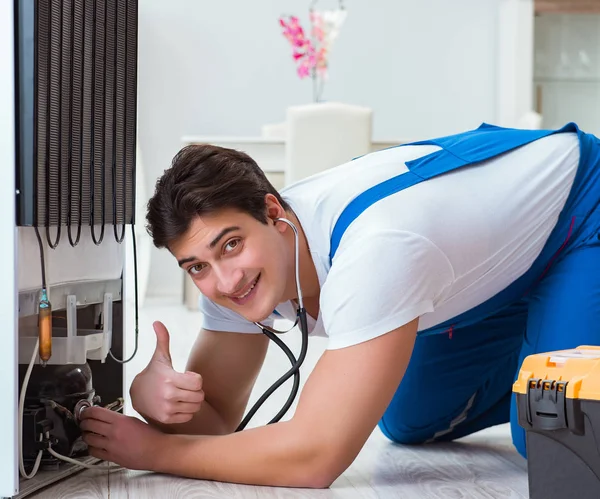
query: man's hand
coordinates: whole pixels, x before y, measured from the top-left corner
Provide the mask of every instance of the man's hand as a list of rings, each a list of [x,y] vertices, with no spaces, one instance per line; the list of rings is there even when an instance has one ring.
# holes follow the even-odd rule
[[[412,353],[418,329],[418,318],[407,324],[373,339],[345,348],[327,350],[322,356],[307,380],[294,415],[290,420],[233,433],[221,435],[164,434],[161,443],[163,451],[154,465],[154,471],[193,478],[257,485],[321,488],[329,487],[354,460],[385,411],[399,386]]]
[[[129,469],[154,471],[155,466],[160,453],[164,447],[163,442],[165,435],[136,418],[130,417],[99,407],[89,407],[82,412],[80,427],[83,433],[83,440],[88,445],[90,454],[95,457],[114,463]]]
[[[184,423],[190,421],[195,413],[199,411],[204,399],[204,393],[202,387],[202,377],[196,372],[177,373],[173,368],[169,348],[169,334],[165,326],[160,322],[155,322],[154,325],[157,341],[155,352],[148,366],[136,376],[131,386],[130,393],[134,409],[146,418],[150,418],[164,424]]]

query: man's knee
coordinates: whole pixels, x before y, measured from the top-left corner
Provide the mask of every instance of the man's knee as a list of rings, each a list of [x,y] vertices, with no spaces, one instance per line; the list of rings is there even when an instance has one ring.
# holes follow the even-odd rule
[[[428,441],[433,437],[433,431],[428,429],[421,429],[410,428],[401,424],[397,421],[389,420],[391,419],[384,414],[378,424],[379,427],[382,432],[387,438],[396,443],[407,445],[414,445],[426,443]]]

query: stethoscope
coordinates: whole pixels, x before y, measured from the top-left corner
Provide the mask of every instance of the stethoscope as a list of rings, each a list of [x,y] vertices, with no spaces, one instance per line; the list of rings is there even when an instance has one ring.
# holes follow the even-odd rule
[[[250,420],[266,400],[286,381],[293,375],[294,379],[291,393],[282,408],[268,424],[276,423],[283,417],[290,407],[296,397],[299,388],[300,378],[300,368],[306,356],[308,345],[308,329],[306,316],[300,284],[299,269],[299,237],[297,228],[290,220],[283,218],[275,218],[275,222],[283,222],[290,226],[294,232],[295,248],[295,276],[298,299],[298,305],[296,319],[295,323],[287,331],[278,331],[267,326],[263,325],[258,322],[254,322],[268,338],[281,348],[291,362],[292,367],[267,390],[257,401],[244,418],[236,430],[236,432],[244,429]],[[297,360],[293,353],[288,347],[277,335],[287,333],[297,325],[299,325],[302,337],[301,351]]]

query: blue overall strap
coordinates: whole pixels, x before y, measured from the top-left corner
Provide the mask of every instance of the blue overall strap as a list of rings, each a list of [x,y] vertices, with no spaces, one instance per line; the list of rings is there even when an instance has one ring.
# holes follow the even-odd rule
[[[364,191],[351,201],[342,212],[333,229],[330,244],[330,264],[333,259],[341,241],[343,235],[352,222],[366,209],[381,199],[424,181],[460,168],[490,159],[539,139],[556,133],[573,132],[581,134],[576,124],[570,123],[558,130],[522,130],[499,127],[483,123],[479,128],[459,134],[397,146],[414,145],[436,145],[442,149],[405,163],[409,171],[391,178]]]

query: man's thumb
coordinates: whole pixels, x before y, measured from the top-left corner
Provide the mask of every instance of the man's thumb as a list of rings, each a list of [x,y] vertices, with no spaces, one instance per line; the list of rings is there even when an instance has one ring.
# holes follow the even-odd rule
[[[154,322],[153,327],[156,334],[156,341],[157,339],[156,348],[152,360],[159,361],[168,365],[172,367],[172,362],[171,358],[169,345],[170,339],[168,331],[165,326],[161,322],[157,321],[158,322]]]

